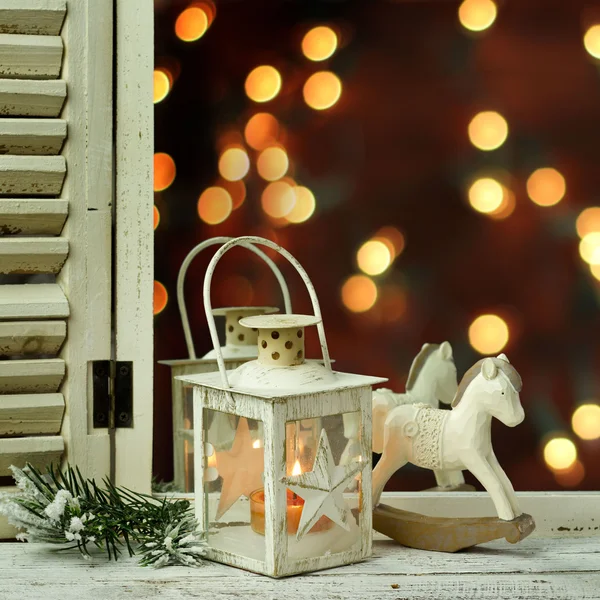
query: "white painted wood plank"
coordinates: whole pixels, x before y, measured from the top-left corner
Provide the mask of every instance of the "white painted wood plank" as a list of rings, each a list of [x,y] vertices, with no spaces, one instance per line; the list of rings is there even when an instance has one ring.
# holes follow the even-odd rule
[[[67,122],[61,119],[13,118],[6,119],[0,118],[0,154],[25,155],[55,155],[60,152],[67,133]]]
[[[63,156],[0,156],[0,195],[49,196],[59,195],[65,178],[66,170],[66,163]]]
[[[0,394],[39,393],[53,393],[58,391],[65,374],[65,362],[61,359],[26,359],[22,360],[10,360],[0,361]]]
[[[65,80],[34,80],[0,79],[0,115],[11,116],[46,117],[58,117],[64,103],[67,91]]]
[[[27,462],[31,463],[34,467],[45,470],[51,463],[58,464],[63,453],[64,449],[64,442],[61,436],[48,436],[46,437],[33,437],[11,438],[0,439],[0,476],[6,476],[11,474],[9,467],[13,465],[20,468],[24,467]]]
[[[69,316],[69,304],[60,286],[56,284],[28,284],[20,285],[0,285],[0,320],[25,319],[45,319],[64,318]]]
[[[23,355],[56,355],[65,339],[66,335],[66,321],[14,321],[12,322],[0,322],[0,358],[8,356]]]
[[[16,273],[30,274],[35,273],[58,273],[67,259],[69,244],[66,238],[58,237],[45,238],[37,237],[5,237],[0,239],[0,272],[5,274]]]
[[[59,35],[66,11],[66,0],[0,0],[0,33],[32,34],[45,35]]]
[[[0,77],[4,78],[39,79],[56,79],[60,76],[63,48],[62,38],[58,36],[0,34]]]
[[[64,199],[6,199],[0,198],[0,235],[23,234],[33,234],[56,235],[60,234],[68,214],[68,201]]]
[[[149,100],[152,94],[153,52],[153,13],[151,0],[117,0],[116,11],[117,84],[116,105],[117,122],[116,129],[116,302],[115,323],[117,360],[134,360],[134,428],[117,430],[117,483],[125,483],[139,492],[149,492],[151,484],[152,444],[153,378],[153,235],[152,224],[153,196],[152,186],[153,142],[153,107]],[[136,447],[136,453],[129,452],[132,447]]]
[[[18,531],[16,528],[9,524],[7,519],[4,515],[0,515],[0,540],[14,539]],[[15,493],[18,489],[14,486],[0,486],[0,494],[6,494]]]
[[[0,396],[0,435],[5,436],[49,435],[59,433],[64,409],[64,399],[62,394],[21,394]]]

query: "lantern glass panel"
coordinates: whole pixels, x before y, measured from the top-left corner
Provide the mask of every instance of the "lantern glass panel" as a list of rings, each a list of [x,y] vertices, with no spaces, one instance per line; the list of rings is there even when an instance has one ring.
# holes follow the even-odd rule
[[[184,477],[184,491],[193,491],[194,464],[194,451],[193,428],[193,387],[186,384],[183,388],[183,426],[178,437],[183,445]]]
[[[203,416],[205,451],[204,490],[208,545],[213,548],[261,561],[265,561],[265,545],[264,528],[262,533],[254,530],[251,521],[250,495],[263,489],[264,457],[264,429],[261,421],[205,408]]]
[[[361,542],[360,529],[361,525],[360,500],[362,474],[358,465],[371,458],[361,456],[360,439],[347,439],[344,434],[344,416],[360,421],[360,412],[286,422],[286,477],[300,476],[296,486],[290,485],[287,490],[287,506],[288,558],[295,559],[323,556],[360,548]],[[319,485],[321,489],[316,491],[304,487],[305,482],[314,485],[315,481],[302,481],[303,475],[316,470],[328,473]],[[315,469],[317,462],[321,468]]]

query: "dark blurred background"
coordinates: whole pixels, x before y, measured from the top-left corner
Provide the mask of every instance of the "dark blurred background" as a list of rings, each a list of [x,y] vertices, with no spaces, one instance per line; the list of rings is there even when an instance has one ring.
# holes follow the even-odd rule
[[[228,0],[200,2],[155,0],[155,191],[155,360],[186,358],[186,349],[176,301],[176,281],[180,263],[196,243],[216,235],[258,234],[276,241],[293,253],[308,271],[320,298],[330,349],[338,370],[390,377],[389,387],[403,392],[410,363],[424,342],[451,342],[459,376],[483,355],[505,352],[525,380],[521,398],[528,418],[514,430],[494,422],[493,436],[496,453],[517,490],[600,489],[599,333],[600,207],[600,68],[600,3],[577,0],[421,0]],[[249,253],[237,248],[222,259],[214,281],[213,306],[282,303],[272,274]],[[154,471],[159,481],[173,478],[170,370],[158,364],[155,370]],[[211,348],[200,295],[210,252],[200,255],[189,272],[185,291],[199,357]],[[416,490],[434,486],[432,474],[409,466],[397,474],[387,489]],[[279,261],[290,282],[295,312],[310,313],[310,303],[299,279]],[[308,337],[307,355],[317,357],[316,338]]]

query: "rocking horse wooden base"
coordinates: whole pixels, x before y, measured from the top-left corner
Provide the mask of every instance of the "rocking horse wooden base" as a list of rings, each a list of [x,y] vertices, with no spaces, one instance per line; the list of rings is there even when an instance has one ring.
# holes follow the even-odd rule
[[[433,517],[394,508],[381,504],[373,510],[373,529],[408,547],[425,550],[444,552],[454,552],[497,539],[504,538],[511,543],[518,543],[532,533],[535,528],[535,522],[532,516],[523,514],[511,521],[502,520],[496,517],[464,518],[455,518]]]

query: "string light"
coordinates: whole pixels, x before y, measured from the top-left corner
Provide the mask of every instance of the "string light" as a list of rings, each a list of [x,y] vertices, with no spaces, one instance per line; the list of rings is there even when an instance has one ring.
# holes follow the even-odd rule
[[[230,194],[223,187],[214,186],[206,189],[201,195],[198,201],[197,206],[198,214],[201,220],[210,225],[215,225],[223,222],[229,217],[233,209],[233,203]]]
[[[377,300],[378,292],[376,284],[368,277],[364,275],[353,275],[346,280],[343,285],[341,291],[342,301],[345,307],[352,312],[359,313],[367,311],[372,308]]]
[[[593,57],[600,60],[600,24],[595,24],[588,29],[585,34],[583,40],[586,51]]]
[[[316,208],[316,201],[314,195],[311,190],[303,186],[297,186],[295,189],[296,200],[293,209],[287,214],[285,218],[288,222],[296,224],[307,221],[313,214]]]
[[[392,256],[387,245],[379,240],[369,240],[361,246],[357,253],[357,262],[359,269],[368,275],[378,275],[384,272],[391,264],[392,260]]]
[[[378,231],[373,239],[384,243],[390,251],[391,259],[392,261],[403,252],[405,245],[405,238],[401,231],[392,226],[385,226]]]
[[[495,210],[487,214],[491,217],[496,220],[501,220],[505,219],[511,215],[514,211],[516,207],[516,202],[515,195],[512,191],[507,188],[503,186],[503,198],[501,203],[499,207]]]
[[[168,302],[168,293],[164,285],[158,281],[154,280],[153,303],[153,314],[157,315],[162,312],[165,308]]]
[[[289,160],[286,151],[280,147],[274,146],[265,149],[260,154],[257,160],[257,171],[262,178],[268,181],[275,181],[282,178],[287,173],[289,166]]]
[[[153,101],[155,104],[160,102],[168,96],[171,86],[171,79],[164,69],[155,69],[153,77]]]
[[[176,169],[175,162],[169,154],[165,153],[156,153],[154,156],[154,190],[155,192],[167,189],[174,181],[176,174]]]
[[[600,438],[600,406],[597,404],[585,404],[578,407],[573,413],[571,422],[574,433],[583,440],[594,440]]]
[[[245,82],[245,90],[247,95],[251,100],[261,103],[269,101],[275,98],[281,90],[282,81],[279,72],[274,67],[267,65],[262,65],[251,71]]]
[[[153,229],[156,230],[160,222],[160,213],[155,204],[153,207]]]
[[[581,238],[585,237],[588,233],[596,232],[600,232],[600,207],[590,207],[583,210],[578,217],[576,221],[576,229],[579,236]]]
[[[464,0],[458,10],[458,14],[459,20],[462,26],[471,31],[477,32],[482,31],[490,27],[495,21],[497,14],[497,8],[493,0]]]
[[[260,151],[266,148],[278,139],[280,131],[279,124],[276,118],[269,113],[257,113],[249,119],[244,132],[246,141],[251,148]]]
[[[589,268],[592,275],[596,280],[600,281],[600,264],[598,265],[589,265]]]
[[[333,73],[329,71],[321,71],[310,76],[304,85],[303,92],[304,99],[307,105],[316,110],[326,110],[336,104],[341,96],[342,86],[340,79]]]
[[[501,351],[505,347],[509,340],[509,329],[507,324],[500,316],[493,314],[485,314],[476,318],[471,324],[468,331],[469,342],[474,349],[481,354],[486,355],[495,354]]]
[[[563,437],[555,437],[545,444],[543,452],[544,460],[548,467],[554,470],[561,470],[568,469],[574,464],[577,459],[577,449],[575,445],[570,439]]]
[[[592,232],[585,235],[581,240],[579,246],[579,252],[582,259],[590,265],[600,265],[600,232]]]
[[[220,180],[217,185],[224,188],[230,195],[232,202],[232,209],[235,210],[239,208],[244,202],[246,197],[246,187],[243,181],[241,180],[236,181]]]
[[[301,45],[303,54],[310,60],[315,61],[322,61],[332,56],[337,48],[338,42],[337,35],[330,27],[324,26],[318,26],[308,31],[304,37]]]
[[[470,205],[477,211],[483,213],[492,213],[500,209],[504,196],[504,190],[502,185],[497,180],[487,177],[478,179],[472,183],[469,189],[468,194]]]
[[[529,197],[532,201],[540,206],[546,207],[555,205],[564,197],[566,190],[566,185],[565,180],[561,173],[553,168],[540,168],[533,172],[528,179],[526,184]]]
[[[558,470],[553,471],[555,480],[563,487],[573,488],[580,484],[585,477],[585,469],[580,460],[576,460],[568,469]]]
[[[220,173],[223,178],[229,181],[236,181],[240,180],[247,175],[250,167],[250,160],[246,151],[242,148],[236,147],[232,147],[224,151],[219,160],[218,168]]]
[[[175,24],[175,32],[178,38],[186,42],[191,42],[200,39],[206,32],[209,26],[209,19],[205,10],[199,6],[190,6],[180,13]]]
[[[485,151],[490,151],[498,148],[506,141],[508,134],[508,125],[504,117],[497,112],[493,111],[485,111],[477,114],[470,122],[468,128],[468,133],[471,143],[476,147]]]
[[[296,192],[294,187],[285,181],[275,181],[266,186],[261,196],[261,204],[264,212],[272,218],[279,219],[286,217],[291,213],[295,206],[296,202]]]

